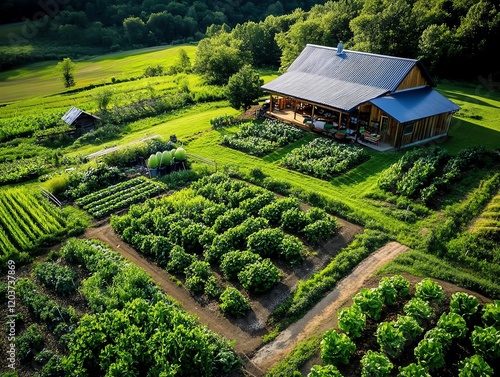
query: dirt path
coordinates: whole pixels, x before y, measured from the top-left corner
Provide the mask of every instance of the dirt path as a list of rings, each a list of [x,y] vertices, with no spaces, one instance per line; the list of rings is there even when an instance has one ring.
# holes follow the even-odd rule
[[[247,354],[253,351],[261,344],[261,340],[259,336],[251,336],[232,323],[225,317],[221,314],[202,306],[191,296],[186,293],[186,289],[180,286],[168,276],[165,270],[150,262],[131,247],[120,239],[108,223],[99,227],[90,228],[85,232],[84,237],[89,238],[98,239],[105,242],[121,255],[146,271],[161,288],[187,311],[192,313],[199,318],[199,321],[207,326],[212,330],[229,340],[235,340],[235,352],[242,354]]]
[[[282,360],[298,343],[311,337],[322,333],[335,325],[337,310],[343,306],[348,300],[362,288],[376,270],[402,253],[409,249],[405,246],[395,242],[392,242],[377,250],[357,266],[352,273],[340,281],[332,291],[300,320],[285,330],[272,342],[259,349],[251,361],[253,365],[252,372],[255,376],[257,371],[262,371],[258,375],[262,376],[274,366],[277,362]]]

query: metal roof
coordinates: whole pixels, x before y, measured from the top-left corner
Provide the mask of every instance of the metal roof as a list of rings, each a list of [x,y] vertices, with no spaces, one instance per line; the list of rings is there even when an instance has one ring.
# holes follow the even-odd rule
[[[305,100],[311,102],[349,111],[361,104],[379,96],[395,91],[414,66],[419,66],[431,85],[435,85],[429,75],[421,63],[417,60],[346,50],[337,55],[337,49],[329,47],[308,44],[305,48],[284,74],[262,86],[264,90]]]
[[[444,113],[458,111],[460,107],[430,87],[420,87],[418,88],[405,90],[396,92],[389,95],[373,99],[370,102],[394,118],[400,123],[404,123]]]
[[[72,125],[77,118],[82,114],[85,114],[90,116],[96,119],[101,119],[98,117],[93,115],[73,106],[65,113],[61,119],[69,125]]]

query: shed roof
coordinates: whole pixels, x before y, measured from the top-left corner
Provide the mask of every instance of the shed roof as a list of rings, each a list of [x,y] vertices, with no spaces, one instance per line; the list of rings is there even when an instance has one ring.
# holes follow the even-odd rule
[[[415,65],[419,67],[427,78],[430,84],[435,85],[429,74],[418,60],[346,50],[337,56],[337,48],[308,44],[305,48],[284,74],[262,86],[264,90],[301,99],[346,111],[350,111],[360,104],[395,90]]]
[[[458,111],[460,107],[430,87],[421,87],[417,88],[411,89],[396,92],[389,95],[373,99],[369,101],[382,110],[401,123],[409,122],[428,117],[444,113]]]
[[[96,116],[86,112],[74,106],[72,106],[63,116],[61,119],[69,125],[72,125],[75,121],[77,119],[83,114],[85,114],[92,117],[96,119],[100,119],[100,118]]]

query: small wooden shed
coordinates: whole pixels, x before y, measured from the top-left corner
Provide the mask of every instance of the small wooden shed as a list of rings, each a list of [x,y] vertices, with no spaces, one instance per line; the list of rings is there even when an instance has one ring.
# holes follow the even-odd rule
[[[76,107],[72,106],[61,119],[70,126],[75,127],[76,135],[78,136],[82,135],[96,128],[97,126],[97,122],[101,119],[96,116],[82,110]]]

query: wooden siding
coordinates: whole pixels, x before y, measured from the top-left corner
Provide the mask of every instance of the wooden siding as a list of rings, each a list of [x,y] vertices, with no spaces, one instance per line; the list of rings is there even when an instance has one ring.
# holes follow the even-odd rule
[[[447,134],[448,132],[452,114],[446,113],[431,117],[430,117],[414,122],[413,131],[411,134],[404,135],[403,133],[405,125],[399,124],[398,128],[398,132],[401,136],[400,143],[397,147],[402,147],[406,145],[437,136]]]
[[[395,91],[411,88],[423,86],[431,84],[425,77],[422,73],[422,70],[418,66],[414,66],[408,74],[403,80]]]

